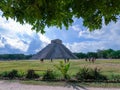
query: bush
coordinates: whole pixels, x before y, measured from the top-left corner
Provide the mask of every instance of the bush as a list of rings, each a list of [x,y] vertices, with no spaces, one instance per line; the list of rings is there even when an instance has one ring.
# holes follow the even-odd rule
[[[18,73],[19,77],[18,75],[19,78],[24,78],[26,75],[26,73],[22,71],[19,71]]]
[[[90,69],[85,67],[81,69],[80,69],[78,73],[76,75],[76,79],[81,80],[86,80],[90,78],[91,78],[90,71]]]
[[[13,70],[8,72],[6,71],[1,74],[1,77],[9,77],[7,78],[12,79],[18,77],[19,77],[18,72],[17,70]]]
[[[70,63],[65,63],[62,61],[60,61],[58,65],[54,65],[61,73],[63,76],[65,80],[70,79],[70,75],[69,77],[68,72],[70,68]]]
[[[100,69],[96,68],[92,69],[91,69],[90,73],[91,73],[93,78],[91,79],[98,80],[107,80],[107,77],[101,74],[101,73]]]
[[[111,76],[110,74],[109,80],[116,80],[114,81],[120,80],[120,75],[118,74],[112,74]]]
[[[1,73],[0,76],[3,77],[8,77],[8,73],[10,72],[5,71]]]
[[[107,80],[106,76],[105,76],[100,73],[100,69],[97,68],[93,69],[84,67],[85,68],[80,69],[78,73],[76,75],[76,79],[79,80]]]
[[[28,79],[32,79],[39,78],[39,75],[34,72],[34,70],[31,70],[31,69],[27,71],[26,78]]]
[[[11,70],[13,71],[9,72],[8,77],[12,79],[16,77],[18,77],[18,71],[16,70]]]
[[[44,73],[43,78],[43,80],[52,80],[56,79],[55,75],[52,70],[48,70]]]

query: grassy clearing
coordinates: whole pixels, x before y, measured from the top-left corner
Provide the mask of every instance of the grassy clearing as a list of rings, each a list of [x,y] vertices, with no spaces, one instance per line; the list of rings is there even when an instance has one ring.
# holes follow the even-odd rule
[[[34,85],[38,85],[47,86],[45,85],[50,86],[65,86],[63,87],[67,86],[80,87],[95,87],[108,88],[120,88],[120,83],[106,83],[100,82],[102,83],[98,82],[93,82],[89,83],[85,82],[79,82],[81,83],[77,82],[76,83],[74,82],[67,82],[63,81],[57,82],[53,81],[49,82],[51,81],[42,81],[28,80],[20,80],[22,81],[16,80],[6,80],[8,81],[3,80],[6,82],[18,82],[22,84]]]
[[[108,83],[98,82],[94,82],[90,83],[84,82],[79,83],[77,82],[78,83],[72,82],[66,82],[60,81],[62,82],[57,82],[51,81],[53,82],[47,81],[38,81],[31,80],[27,81],[21,81],[19,82],[23,84],[36,85],[41,85],[54,86],[72,86],[85,87],[96,87],[109,88],[120,88],[120,83]]]
[[[51,69],[55,71],[57,72],[55,73],[59,73],[55,67],[53,66],[60,63],[58,62],[61,60],[55,60],[52,62],[49,61],[51,60],[45,60],[43,63],[38,60],[22,60],[20,61],[0,61],[0,73],[4,72],[5,71],[9,71],[13,69],[15,69],[21,72],[25,72],[29,69],[40,70],[44,70]],[[82,60],[71,60],[70,63],[71,64],[70,67],[69,73],[71,76],[76,74],[76,72],[78,72],[80,68],[85,67],[95,68],[96,67],[101,69],[102,73],[109,76],[110,75],[115,74],[119,74],[120,76],[120,61],[119,59],[115,60],[98,60],[94,63],[86,62],[87,61],[80,59]],[[44,73],[41,71],[37,71],[37,73]]]
[[[81,87],[95,87],[108,88],[120,88],[120,83],[110,83],[96,82],[86,83],[88,82],[79,82],[81,83],[77,82],[78,83],[72,82],[68,82],[62,81],[58,82],[52,81],[42,81],[28,80],[20,80],[22,81],[16,80],[8,80],[5,82],[18,82],[22,84],[34,85],[38,85],[47,86],[45,85],[50,86],[68,86]]]
[[[55,60],[52,62],[51,62],[48,60],[44,61],[43,63],[38,60],[22,60],[20,61],[0,61],[0,73],[4,72],[5,71],[10,71],[14,69],[15,69],[22,73],[27,71],[28,69],[39,70],[44,70],[51,69],[55,71],[55,73],[59,74],[60,76],[60,72],[53,66],[59,64],[59,61],[61,60]],[[94,68],[96,67],[101,69],[103,75],[104,74],[108,76],[108,77],[114,75],[120,75],[120,59],[114,60],[98,60],[94,63],[86,62],[87,61],[80,59],[82,60],[70,60],[70,66],[69,75],[73,76],[78,72],[80,68],[87,67]],[[69,84],[71,85],[74,84],[78,86],[96,87],[116,87],[120,88],[120,83],[107,83],[101,82],[103,83],[98,82],[94,83],[96,82],[89,83],[85,82],[84,84],[84,82],[80,83],[62,82],[63,81],[58,82],[42,81],[29,80],[25,81],[20,81],[20,83],[31,84],[39,85],[43,85],[62,86]],[[37,73],[42,74],[43,74],[44,71],[37,71]],[[118,78],[117,76],[116,78]]]

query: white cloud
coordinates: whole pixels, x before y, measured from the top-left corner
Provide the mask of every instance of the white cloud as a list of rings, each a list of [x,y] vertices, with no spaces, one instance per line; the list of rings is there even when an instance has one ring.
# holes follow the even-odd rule
[[[3,48],[4,46],[5,45],[1,42],[3,41],[0,41],[0,48]]]
[[[75,24],[68,29],[72,29],[71,31],[62,33],[64,32],[61,31],[60,34],[60,36],[58,32],[53,32],[55,31],[51,29],[55,29],[54,27],[52,28],[46,28],[46,33],[49,32],[49,37],[49,38],[42,34],[38,33],[38,34],[34,31],[31,30],[31,26],[27,24],[23,25],[20,24],[15,22],[14,20],[10,19],[8,21],[4,18],[0,16],[0,34],[2,34],[6,39],[7,37],[7,41],[6,43],[11,45],[14,49],[15,48],[19,49],[25,52],[28,48],[31,42],[31,39],[32,41],[34,37],[35,39],[36,34],[39,35],[38,39],[42,42],[40,47],[41,48],[36,49],[36,51],[38,51],[42,48],[41,47],[45,47],[46,45],[50,43],[50,38],[59,37],[64,39],[65,41],[65,37],[69,38],[69,40],[72,39],[71,41],[72,41],[70,45],[69,41],[65,44],[71,51],[76,52],[81,52],[96,51],[98,49],[108,49],[106,48],[120,49],[120,31],[119,24],[120,26],[120,22],[119,20],[116,24],[112,22],[107,26],[102,26],[104,27],[100,30],[96,30],[92,32],[91,32],[88,30],[84,30],[81,28],[87,29],[81,26],[80,24],[79,26],[78,20],[74,20],[75,22]],[[0,40],[0,47],[4,47],[4,45]],[[72,30],[74,30],[76,34],[77,32],[79,37],[76,37],[73,31]],[[3,30],[5,31],[2,31]],[[72,33],[74,34],[71,34]],[[85,40],[82,40],[83,39]]]
[[[72,28],[72,29],[76,31],[82,31],[82,30],[79,25],[74,25],[70,27]]]
[[[18,49],[20,49],[22,51],[26,52],[28,48],[29,45],[24,43],[18,38],[11,39],[11,38],[6,37],[6,43],[4,44],[8,44],[12,46],[11,47]]]
[[[42,42],[41,48],[42,46],[42,48],[49,44],[51,40],[45,36],[40,34],[39,35],[40,39]]]
[[[76,42],[72,44],[66,44],[67,47],[73,52],[86,52],[84,53],[88,52],[95,51],[98,49],[104,49],[106,47],[103,47],[103,43],[105,42],[101,43],[103,42],[92,42],[86,41],[88,42],[84,42],[76,43]]]
[[[86,40],[79,42],[75,42],[71,44],[66,44],[69,49],[74,52],[85,52],[96,51],[98,49],[107,49],[111,48],[116,50],[119,49],[120,49],[120,31],[119,24],[120,26],[120,21],[119,21],[116,23],[111,22],[108,26],[102,26],[104,27],[100,30],[96,30],[92,32],[91,32],[88,30],[79,31],[79,36],[80,40],[82,38]]]
[[[50,39],[43,35],[39,34],[38,34],[40,38],[41,41],[46,43],[50,43]]]
[[[75,43],[70,44],[68,43],[66,44],[67,48],[69,48],[72,52],[84,52],[85,54],[86,52],[94,52],[97,51],[99,49],[103,50],[103,49],[109,49],[109,48],[112,48],[112,46],[113,46],[114,49],[117,49],[117,48],[114,48],[114,45],[111,45],[110,42],[106,42],[106,41],[97,41],[96,43],[95,41],[86,41],[86,42],[79,42],[79,43],[77,43],[75,42]],[[115,45],[116,46],[116,45]],[[120,48],[119,49],[120,49]]]
[[[22,25],[18,23],[17,23],[11,19],[8,20],[8,21],[4,18],[0,17],[0,27],[3,28],[1,29],[6,31],[1,31],[0,33],[3,34],[1,35],[5,37],[7,41],[6,40],[6,44],[8,44],[12,46],[13,48],[20,49],[20,50],[25,52],[26,51],[27,51],[29,45],[24,43],[23,41],[25,40],[22,40],[26,38],[21,38],[17,35],[20,34],[22,37],[25,33],[32,37],[33,35],[31,31],[30,30],[30,26],[26,24],[27,25]],[[25,41],[28,43],[30,43],[30,41]]]
[[[8,31],[9,34],[13,34],[10,36],[12,37],[12,35],[15,35],[18,33],[21,33],[21,35],[26,33],[27,34],[31,36],[33,36],[33,31],[31,31],[31,26],[27,24],[23,25],[19,24],[20,23],[13,21],[15,20],[9,19],[8,22],[5,18],[1,17],[0,18],[0,27]]]
[[[96,31],[91,32],[88,30],[80,31],[79,34],[80,39],[82,37],[87,39],[91,38],[92,39],[105,40],[103,41],[108,40],[106,41],[111,40],[109,41],[114,40],[116,41],[118,38],[120,41],[120,34],[119,36],[120,32],[119,24],[120,26],[120,22],[119,20],[116,24],[112,22],[113,23],[111,23],[107,26],[103,26],[103,28],[99,30],[94,30]]]
[[[8,21],[4,18],[0,16],[0,27],[1,29],[0,34],[6,38],[7,39],[6,43],[10,45],[14,48],[19,49],[22,51],[26,52],[32,39],[36,37],[33,37],[37,34],[36,32],[31,30],[31,26],[27,24],[22,25],[15,21],[11,19],[8,20]],[[40,38],[37,39],[40,39],[43,43],[42,47],[43,46],[45,46],[48,42],[49,44],[49,39],[45,36],[39,33],[38,34]],[[3,47],[4,45],[0,40],[0,47]],[[24,42],[25,40],[25,44]],[[2,31],[3,30],[5,31]]]

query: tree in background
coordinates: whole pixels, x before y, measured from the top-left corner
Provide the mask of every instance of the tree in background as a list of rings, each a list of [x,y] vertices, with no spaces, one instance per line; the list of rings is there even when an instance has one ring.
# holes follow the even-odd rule
[[[31,55],[18,54],[0,54],[0,60],[20,60],[29,59],[33,56]]]
[[[93,52],[83,53],[79,52],[81,53],[74,53],[77,57],[81,59],[86,58],[93,58],[91,57],[95,58],[106,59],[111,59],[109,58],[116,59],[120,59],[120,50],[107,49],[105,50],[97,50],[97,52]]]
[[[110,54],[111,58],[115,58],[116,59],[120,58],[120,50],[116,50],[118,51],[115,51]]]
[[[87,57],[88,56],[84,53],[80,52],[81,53],[74,53],[78,58],[82,59]]]
[[[111,53],[115,51],[111,49],[106,49],[108,50],[97,50],[98,57],[101,58],[111,58]]]
[[[87,55],[88,58],[95,57],[93,58],[97,58],[97,56],[98,58],[97,53],[93,52],[88,52]]]
[[[92,30],[99,29],[101,28],[103,23],[108,24],[112,21],[116,22],[118,20],[117,18],[120,14],[120,0],[0,0],[0,9],[3,13],[2,14],[6,19],[11,18],[18,22],[19,22],[22,24],[28,23],[28,24],[32,25],[32,29],[37,30],[35,31],[43,33],[45,32],[44,29],[46,25],[48,27],[55,26],[59,28],[62,28],[63,24],[68,30],[68,28],[73,22],[73,18],[82,18],[83,20],[83,25],[88,28],[89,28],[90,32]]]

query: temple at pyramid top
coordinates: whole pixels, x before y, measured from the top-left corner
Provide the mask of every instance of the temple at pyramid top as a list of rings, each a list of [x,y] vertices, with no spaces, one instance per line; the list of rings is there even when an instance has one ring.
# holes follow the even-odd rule
[[[58,39],[54,39],[56,40],[51,40],[51,43],[55,43],[62,44],[62,40]]]
[[[69,59],[67,58],[72,59],[77,59],[77,57],[66,47],[62,44],[62,40],[58,39],[54,39],[56,40],[51,40],[51,43],[47,45],[47,46],[37,53],[38,54],[33,55],[32,59]]]

